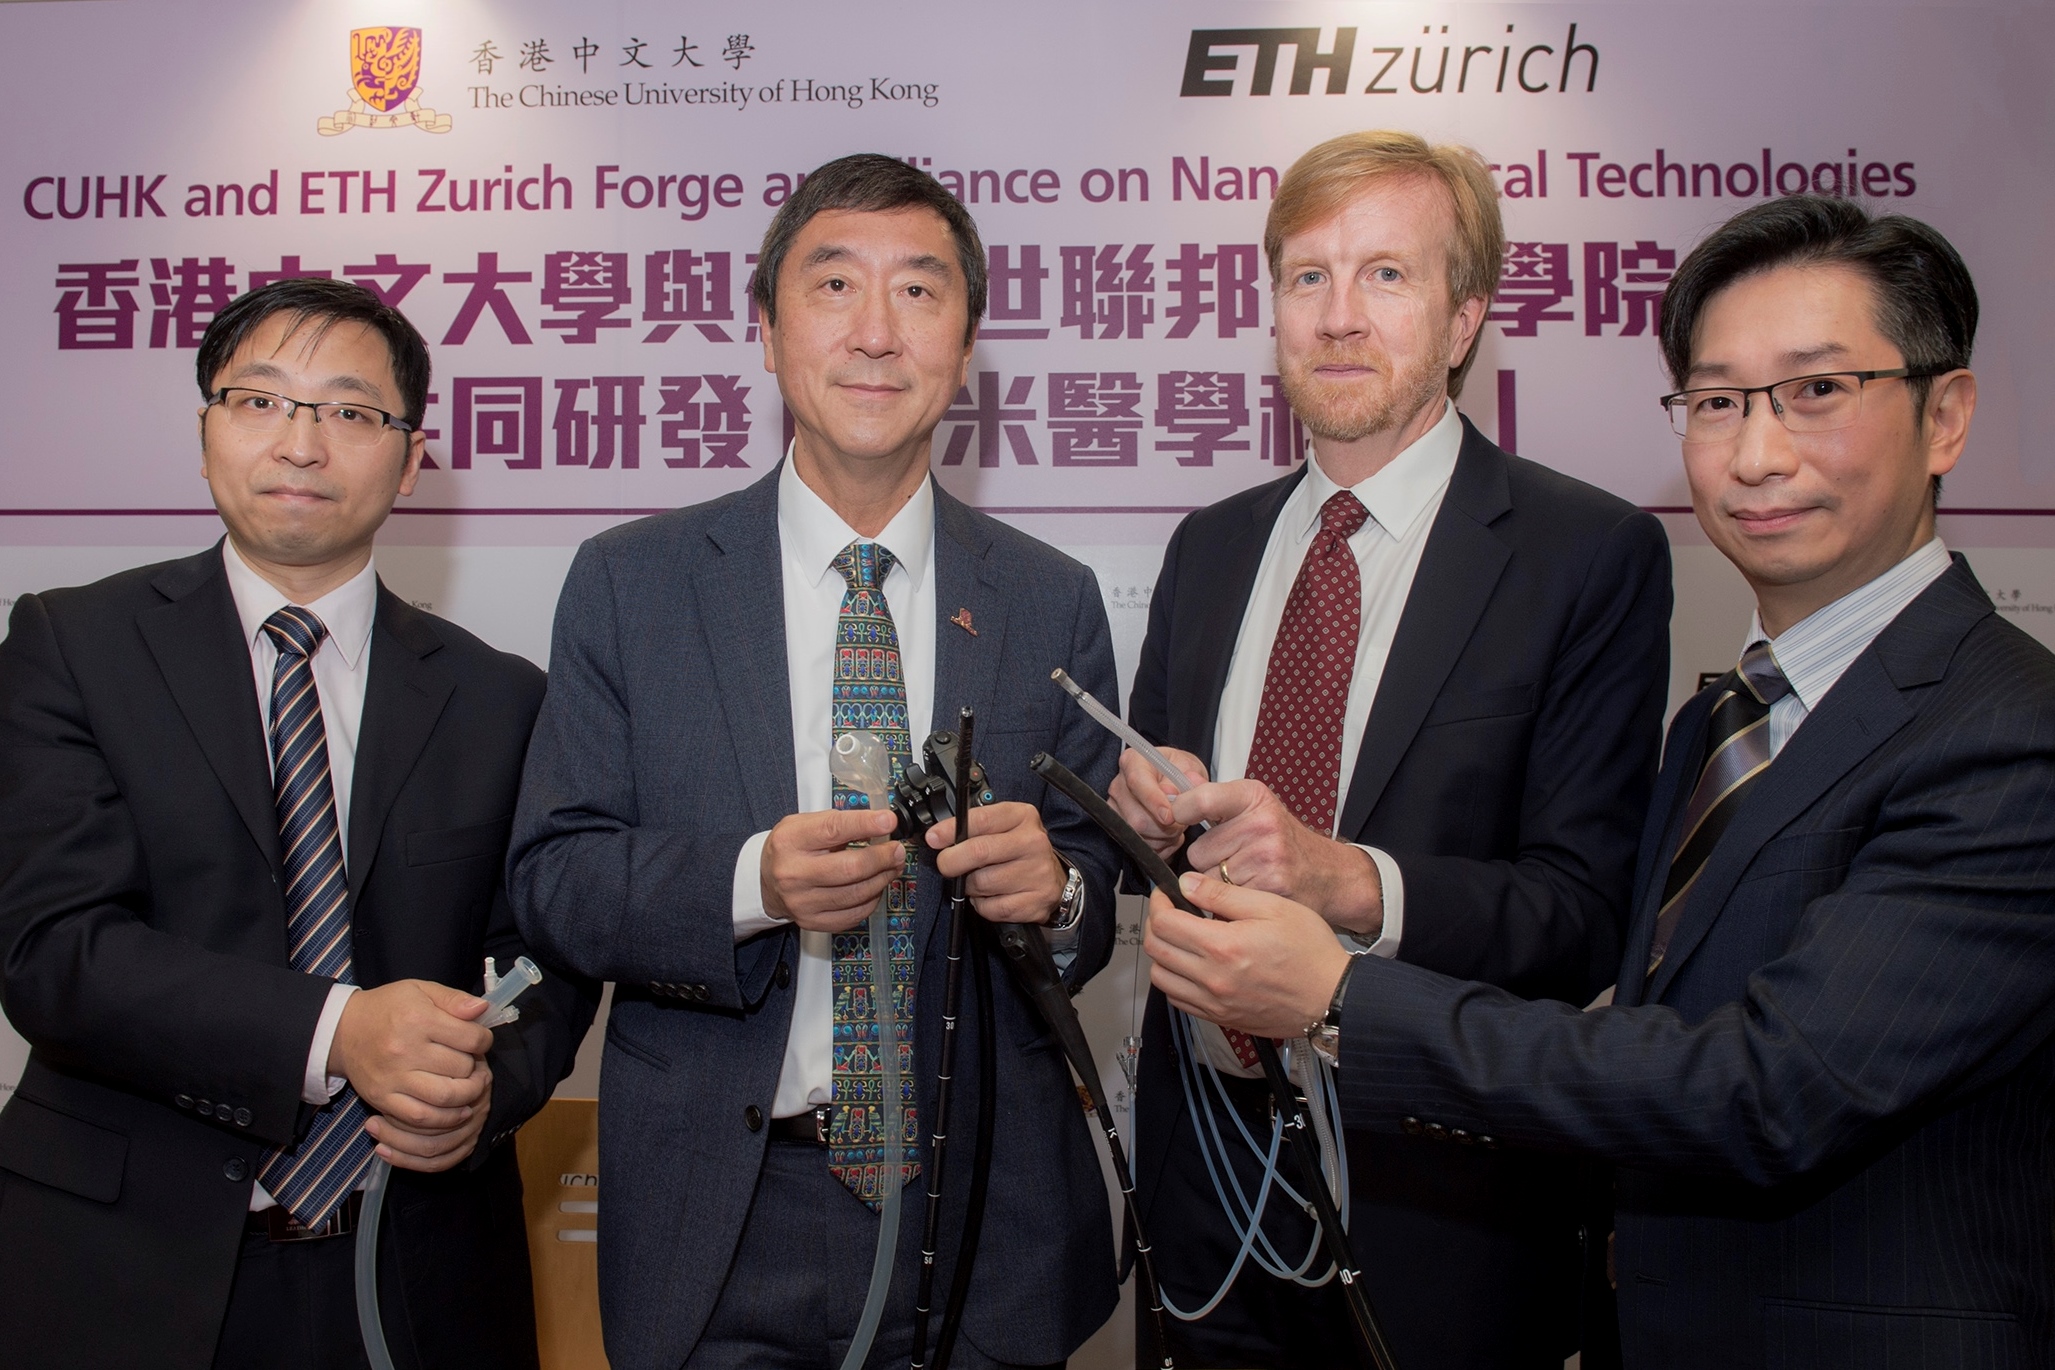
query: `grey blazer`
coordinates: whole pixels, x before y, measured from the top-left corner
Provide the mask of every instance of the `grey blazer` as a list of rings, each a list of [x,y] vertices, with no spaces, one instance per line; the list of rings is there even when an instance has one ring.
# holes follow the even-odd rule
[[[693,1350],[731,1269],[761,1162],[793,1005],[797,937],[790,928],[733,941],[731,874],[744,841],[796,810],[774,470],[743,492],[607,531],[580,548],[558,604],[549,687],[531,748],[508,861],[519,925],[552,958],[616,985],[601,1086],[600,1290],[608,1356],[617,1370],[673,1370]],[[1048,675],[1060,665],[1101,698],[1116,697],[1108,622],[1090,569],[936,491],[937,648],[933,726],[952,726],[963,703],[978,710],[977,752],[1000,799],[1037,802],[1053,842],[1086,872],[1089,906],[1071,976],[1081,984],[1110,956],[1115,852],[1081,814],[1028,771],[1030,757],[1046,749],[1102,792],[1115,772],[1118,744],[1062,699]],[[1015,991],[996,955],[997,1120],[994,1174],[962,1332],[985,1354],[1003,1362],[1044,1363],[1064,1359],[1110,1316],[1116,1297],[1110,1226],[1098,1161],[1065,1064],[1029,1000]],[[921,949],[914,1032],[921,1107],[933,1118],[945,952],[942,880],[920,881],[916,933]],[[951,1164],[937,1289],[945,1289],[971,1169]],[[905,1205],[900,1277],[919,1248],[920,1202]],[[960,1065],[956,1136],[967,1139],[977,1100]],[[959,1061],[977,1061],[977,1014],[964,1013]],[[976,635],[948,622],[959,608],[970,609]]]

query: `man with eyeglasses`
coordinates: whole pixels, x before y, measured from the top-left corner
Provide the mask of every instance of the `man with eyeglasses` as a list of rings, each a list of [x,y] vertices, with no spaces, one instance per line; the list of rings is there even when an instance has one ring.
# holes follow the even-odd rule
[[[2055,657],[1996,614],[1968,566],[1935,536],[1937,483],[1962,457],[1978,392],[1969,364],[1979,305],[1962,258],[1931,226],[1830,198],[1795,197],[1750,208],[1713,232],[1679,269],[1664,298],[1662,338],[1687,477],[1701,526],[1748,580],[1758,603],[1737,668],[1689,702],[1673,722],[1635,878],[1635,907],[1613,1006],[1584,1012],[1341,951],[1316,913],[1271,895],[1186,876],[1193,900],[1220,920],[1203,923],[1157,900],[1147,941],[1157,985],[1186,1010],[1255,1034],[1313,1035],[1337,1053],[1344,1120],[1353,1133],[1422,1135],[1467,1148],[1528,1147],[1582,1154],[1616,1164],[1614,1277],[1625,1363],[1642,1367],[2019,1366],[2055,1363]]]
[[[360,1184],[375,1154],[395,1166],[384,1222],[380,1291],[386,1340],[399,1367],[535,1367],[537,1355],[518,1166],[508,1140],[567,1072],[596,1005],[595,986],[555,973],[525,995],[513,1026],[481,1026],[484,957],[509,971],[524,951],[504,889],[503,861],[527,741],[543,692],[542,672],[386,591],[372,566],[372,537],[420,471],[429,358],[419,333],[369,291],[346,282],[292,279],[246,294],[215,317],[198,349],[200,465],[228,535],[201,554],[18,600],[0,654],[0,1005],[33,1050],[17,1090],[0,1113],[0,1315],[9,1367],[133,1366],[310,1370],[364,1366],[352,1273]]]

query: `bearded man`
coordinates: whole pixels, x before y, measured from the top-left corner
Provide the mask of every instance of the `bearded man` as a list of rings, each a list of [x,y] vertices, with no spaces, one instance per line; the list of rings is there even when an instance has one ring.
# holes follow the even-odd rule
[[[1655,772],[1667,679],[1670,557],[1660,524],[1620,499],[1497,448],[1455,407],[1496,283],[1505,240],[1490,172],[1474,152],[1391,131],[1337,137],[1305,154],[1282,180],[1266,225],[1280,375],[1313,451],[1298,471],[1188,516],[1165,551],[1129,717],[1197,783],[1183,795],[1128,753],[1110,798],[1159,850],[1223,880],[1283,895],[1318,910],[1346,948],[1581,1006],[1614,978],[1639,832]],[[1138,1089],[1139,1191],[1169,1302],[1197,1318],[1172,1327],[1180,1363],[1279,1366],[1367,1364],[1325,1265],[1304,1207],[1272,1182],[1252,1233],[1274,1121],[1247,1039],[1173,1013],[1159,991],[1150,995]],[[1420,1135],[1350,1135],[1342,1195],[1356,1257],[1399,1363],[1443,1367],[1558,1366],[1579,1341],[1578,1273],[1601,1254],[1578,1223],[1580,1176],[1563,1162],[1421,1130]]]

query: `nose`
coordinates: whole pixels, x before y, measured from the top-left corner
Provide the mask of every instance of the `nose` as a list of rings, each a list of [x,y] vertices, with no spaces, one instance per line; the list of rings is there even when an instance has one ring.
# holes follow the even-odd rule
[[[885,290],[867,289],[851,322],[850,346],[867,357],[877,359],[893,355],[899,350],[898,320],[892,306],[891,292]]]
[[[273,455],[298,467],[310,466],[324,460],[326,453],[326,436],[322,431],[315,411],[309,405],[296,405],[274,439]]]
[[[1788,476],[1795,472],[1797,463],[1792,436],[1781,420],[1768,394],[1749,395],[1749,404],[1733,455],[1733,470],[1736,478],[1744,484],[1757,485],[1774,478]]]
[[[1338,279],[1326,295],[1319,319],[1319,330],[1321,338],[1331,340],[1346,340],[1360,336],[1368,330],[1368,315],[1352,282]]]

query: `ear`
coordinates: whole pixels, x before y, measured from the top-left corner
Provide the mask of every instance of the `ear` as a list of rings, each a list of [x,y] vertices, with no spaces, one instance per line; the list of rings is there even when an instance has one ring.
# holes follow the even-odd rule
[[[425,455],[426,436],[418,430],[408,434],[406,457],[397,492],[400,496],[410,496],[414,491]]]
[[[200,474],[204,480],[207,476],[207,454],[205,430],[206,417],[210,406],[204,405],[197,410],[196,431],[200,441],[201,455],[201,463]]]
[[[774,347],[775,327],[766,316],[760,322],[764,370],[773,375],[777,374],[776,356]]]
[[[1456,312],[1451,325],[1450,350],[1446,365],[1451,369],[1460,366],[1476,342],[1486,311],[1486,301],[1480,297],[1471,297],[1463,302]]]
[[[1977,381],[1971,370],[1960,369],[1935,378],[1930,388],[1923,417],[1927,452],[1927,471],[1930,476],[1945,476],[1955,467],[1965,447],[1977,401]]]
[[[966,386],[977,343],[977,325],[973,322],[969,337],[965,344],[959,372],[958,383],[959,388]]]

